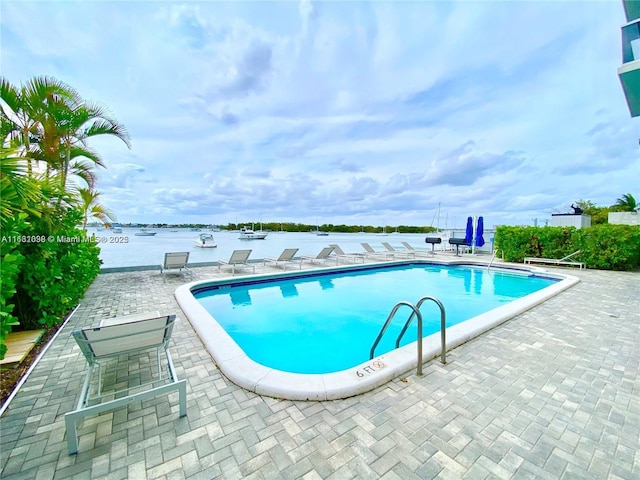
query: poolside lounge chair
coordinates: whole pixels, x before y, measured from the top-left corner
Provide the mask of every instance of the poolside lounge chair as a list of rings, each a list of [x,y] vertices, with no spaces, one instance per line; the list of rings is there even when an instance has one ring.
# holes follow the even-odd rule
[[[394,249],[394,247],[387,242],[382,242],[382,244],[386,249],[387,251],[392,252],[396,255],[401,257],[408,258],[415,258],[415,252],[409,251],[401,251]]]
[[[165,281],[167,275],[172,274],[176,274],[184,276],[187,274],[192,276],[192,271],[187,266],[189,256],[189,252],[168,252],[170,253],[165,253],[164,262],[161,268],[161,274],[163,277],[163,281]]]
[[[235,268],[252,268],[255,274],[255,265],[251,265],[247,262],[252,250],[234,250],[229,260],[227,261],[222,260],[218,260],[218,265],[219,271],[222,265],[231,266],[232,270],[232,275],[235,275]]]
[[[542,258],[532,257],[525,257],[524,262],[526,264],[538,263],[555,265],[556,266],[577,266],[581,269],[585,268],[585,264],[582,262],[577,262],[570,259],[577,255],[581,253],[581,250],[577,250],[571,254],[559,259]]]
[[[315,263],[326,264],[330,260],[334,258],[336,259],[336,266],[338,262],[336,257],[331,257],[332,252],[334,251],[334,247],[330,246],[328,247],[324,247],[316,256],[310,255],[302,255],[302,259],[310,262],[311,263]]]
[[[276,267],[281,266],[284,271],[289,263],[290,264],[298,263],[300,270],[302,267],[302,259],[296,260],[294,258],[295,254],[298,252],[299,248],[289,248],[283,250],[279,257],[273,258],[268,257],[264,258],[264,265],[267,265],[267,263],[274,263]]]
[[[430,256],[436,254],[433,250],[434,244],[430,244],[432,245],[432,250],[420,250],[416,249],[411,245],[407,242],[404,241],[400,243],[402,243],[408,251],[412,252],[417,256]]]
[[[65,414],[68,450],[70,455],[78,452],[77,422],[85,417],[123,407],[132,402],[170,393],[177,390],[179,394],[179,412],[181,417],[186,416],[186,380],[178,380],[168,348],[176,315],[160,315],[155,312],[151,313],[130,315],[102,320],[101,325],[71,332],[88,364],[88,369],[77,406],[75,410]],[[152,352],[156,354],[157,368],[146,368],[154,364]],[[103,368],[114,373],[103,376]],[[98,372],[97,381],[93,378],[96,367]]]
[[[373,249],[368,243],[361,243],[366,252],[365,254],[367,257],[371,257],[376,258],[384,257],[385,260],[389,260],[389,259],[393,260],[395,255],[391,252],[378,252]]]
[[[364,264],[365,257],[365,253],[346,253],[342,250],[340,246],[336,244],[330,244],[334,249],[333,253],[337,256],[337,262],[340,258],[344,258],[350,261],[355,264],[358,258]]]

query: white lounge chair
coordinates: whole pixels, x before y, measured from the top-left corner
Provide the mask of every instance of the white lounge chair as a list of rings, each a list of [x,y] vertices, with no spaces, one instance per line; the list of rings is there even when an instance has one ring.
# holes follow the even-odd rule
[[[434,245],[435,244],[431,243],[432,247],[432,250],[420,250],[415,248],[407,242],[404,241],[400,243],[402,243],[408,251],[412,252],[417,256],[428,256],[435,255],[434,249]]]
[[[365,253],[346,253],[342,250],[340,246],[336,244],[330,244],[334,249],[333,253],[336,255],[337,259],[344,258],[349,260],[353,263],[356,263],[356,260],[360,260],[364,264],[365,257]]]
[[[264,264],[266,267],[267,263],[274,263],[276,267],[281,266],[284,271],[288,264],[293,264],[298,263],[300,270],[302,267],[302,259],[297,260],[294,258],[299,249],[297,248],[289,248],[283,250],[279,257],[273,258],[268,257],[264,258]]]
[[[222,266],[231,266],[232,270],[232,275],[235,275],[235,268],[252,268],[255,274],[255,265],[248,264],[248,259],[252,251],[253,250],[234,250],[229,260],[227,261],[222,260],[218,260],[218,266],[219,270]]]
[[[332,252],[334,251],[334,247],[330,246],[328,247],[324,247],[316,256],[310,255],[303,255],[301,259],[306,260],[312,263],[326,264],[330,260],[334,258],[336,259],[336,266],[337,264],[337,257],[331,257]]]
[[[161,268],[161,273],[163,277],[163,281],[165,281],[167,275],[172,274],[176,274],[184,276],[187,275],[192,276],[192,271],[187,266],[189,256],[189,252],[168,252],[170,253],[165,253],[164,262]]]
[[[581,250],[578,250],[560,259],[541,258],[533,257],[525,257],[524,262],[525,264],[540,263],[545,264],[549,264],[559,266],[565,265],[566,266],[577,266],[581,269],[585,268],[585,264],[582,262],[577,262],[570,259],[577,255],[581,253]]]
[[[386,249],[387,251],[392,252],[396,255],[401,257],[408,258],[415,258],[415,252],[409,251],[399,251],[397,250],[391,245],[387,242],[382,242],[382,244]]]
[[[170,393],[176,389],[179,393],[179,412],[181,417],[186,416],[186,380],[178,380],[168,348],[175,319],[175,315],[160,316],[155,313],[138,314],[102,320],[101,325],[71,332],[88,364],[88,369],[77,406],[75,410],[65,414],[68,450],[70,455],[78,452],[77,422],[85,417],[125,406],[131,402]],[[130,374],[140,369],[140,364],[154,364],[149,354],[155,351],[157,359],[157,373],[154,368],[150,369],[150,378],[142,380],[141,375]],[[121,375],[103,375],[102,370],[111,367],[133,378],[123,386]],[[98,374],[95,382],[94,373],[97,368]]]
[[[378,252],[373,249],[368,243],[361,243],[366,252],[365,256],[370,257],[372,257],[378,259],[383,256],[385,260],[389,260],[389,259],[393,260],[395,256],[394,253],[390,252]]]

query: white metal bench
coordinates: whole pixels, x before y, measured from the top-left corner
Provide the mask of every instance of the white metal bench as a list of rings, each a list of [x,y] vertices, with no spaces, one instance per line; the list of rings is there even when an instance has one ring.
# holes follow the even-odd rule
[[[137,314],[102,320],[100,326],[76,330],[72,334],[88,363],[88,369],[77,406],[75,410],[65,414],[68,450],[70,455],[78,452],[77,422],[85,417],[120,408],[134,401],[150,398],[177,390],[179,394],[179,405],[180,417],[186,416],[186,380],[178,380],[168,347],[175,321],[175,315],[160,316],[156,313]],[[148,381],[130,386],[122,387],[116,381],[111,389],[103,390],[103,364],[114,362],[116,366],[135,361],[140,355],[155,350],[157,358],[157,374],[152,374]],[[96,368],[98,372],[97,382],[93,380]]]
[[[538,263],[543,264],[549,264],[559,266],[565,265],[566,266],[577,266],[581,269],[585,268],[585,264],[582,262],[577,262],[569,259],[581,253],[581,249],[575,252],[560,259],[539,258],[535,257],[525,257],[524,262],[526,264]]]

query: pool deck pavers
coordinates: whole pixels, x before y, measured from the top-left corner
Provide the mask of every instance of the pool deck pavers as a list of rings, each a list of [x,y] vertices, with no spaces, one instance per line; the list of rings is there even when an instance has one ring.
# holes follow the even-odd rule
[[[425,363],[422,378],[413,371],[370,392],[349,399],[319,402],[290,401],[258,396],[234,385],[221,374],[175,302],[173,292],[184,280],[169,276],[164,283],[158,271],[101,274],[89,289],[82,303],[32,372],[0,420],[0,478],[5,479],[216,479],[326,479],[373,478],[396,479],[640,479],[640,273],[561,269],[580,278],[581,282],[554,298],[449,352],[446,366],[435,360]],[[179,377],[187,379],[188,416],[178,417],[177,395],[163,396],[84,420],[79,426],[80,454],[68,456],[63,415],[75,407],[86,365],[70,334],[73,329],[96,324],[103,318],[151,310],[178,314],[171,350]],[[229,275],[211,267],[193,269],[195,280]]]

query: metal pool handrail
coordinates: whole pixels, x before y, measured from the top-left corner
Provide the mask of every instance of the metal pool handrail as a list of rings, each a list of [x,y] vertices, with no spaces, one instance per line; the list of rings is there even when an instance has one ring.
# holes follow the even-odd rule
[[[487,271],[491,268],[492,264],[496,257],[497,251],[498,250],[494,250],[492,257],[490,261],[487,266]]]
[[[442,346],[441,357],[441,362],[446,364],[446,336],[445,332],[446,326],[446,316],[444,307],[441,301],[435,297],[425,296],[420,299],[416,305],[406,301],[398,302],[393,308],[372,346],[370,353],[370,359],[373,359],[376,346],[377,346],[395,315],[401,306],[407,306],[412,309],[412,312],[400,333],[396,341],[396,348],[399,348],[399,343],[414,317],[418,318],[418,338],[417,347],[418,353],[417,375],[422,376],[422,346],[423,340],[422,336],[423,326],[423,319],[420,310],[420,306],[427,300],[433,301],[439,306],[441,313],[441,342]]]
[[[416,310],[419,310],[422,305],[425,301],[430,300],[436,303],[440,309],[441,315],[441,363],[446,364],[446,315],[444,306],[438,298],[431,296],[425,296],[419,300],[416,306]],[[396,341],[396,348],[398,348],[400,341],[410,324],[415,314],[412,314],[401,331]],[[422,320],[421,314],[418,318],[418,328],[419,338],[422,339],[422,329],[420,323]],[[421,375],[421,363],[419,360],[419,371],[418,375]],[[422,341],[419,342],[419,350],[421,350]],[[420,354],[420,360],[422,357]]]

